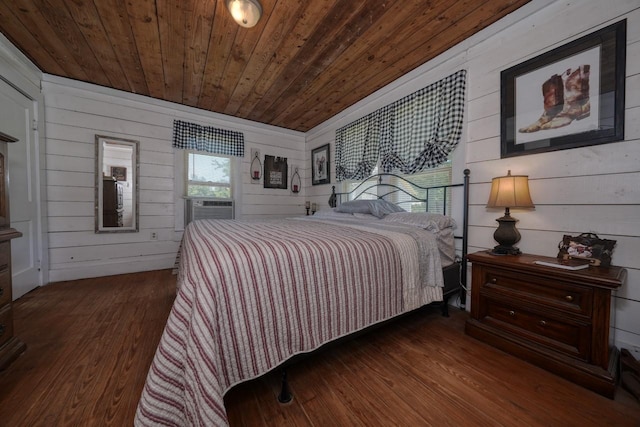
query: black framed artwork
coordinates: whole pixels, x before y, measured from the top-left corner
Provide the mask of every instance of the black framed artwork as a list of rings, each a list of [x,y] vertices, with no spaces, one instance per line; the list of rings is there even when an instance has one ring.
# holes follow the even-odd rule
[[[264,164],[264,188],[268,188],[287,189],[288,185],[288,173],[287,158],[265,155]]]
[[[111,176],[117,180],[118,181],[127,181],[127,168],[125,167],[121,167],[113,166],[111,167],[110,168]]]
[[[327,144],[312,150],[311,160],[312,170],[312,185],[317,185],[330,183],[330,175],[329,171],[330,159],[330,144]]]
[[[624,139],[624,105],[626,54],[626,19],[510,68],[501,72],[501,158],[608,143]]]

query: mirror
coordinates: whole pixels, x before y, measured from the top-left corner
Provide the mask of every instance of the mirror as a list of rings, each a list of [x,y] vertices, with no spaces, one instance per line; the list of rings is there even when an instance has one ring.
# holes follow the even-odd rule
[[[96,187],[95,210],[95,233],[116,232],[138,232],[138,199],[139,141],[96,135]]]

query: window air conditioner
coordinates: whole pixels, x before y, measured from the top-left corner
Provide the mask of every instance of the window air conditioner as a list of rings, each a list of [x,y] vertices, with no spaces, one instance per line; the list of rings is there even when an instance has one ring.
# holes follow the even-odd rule
[[[194,220],[203,219],[234,219],[234,201],[229,199],[211,199],[195,198],[186,200],[186,209],[187,211],[185,217],[186,221],[185,225]]]

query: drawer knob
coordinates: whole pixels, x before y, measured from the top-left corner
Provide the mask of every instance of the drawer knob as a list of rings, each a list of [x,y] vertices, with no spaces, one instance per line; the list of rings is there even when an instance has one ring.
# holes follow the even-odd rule
[[[565,297],[566,301],[571,302],[572,302],[574,298],[570,295],[568,295]]]
[[[543,327],[546,326],[546,322],[543,320],[541,320],[537,323],[539,323],[539,325]]]
[[[511,316],[515,316],[515,311],[511,310],[510,312],[509,310],[509,315]]]
[[[497,283],[497,279],[495,278],[493,278],[489,281],[494,284]]]

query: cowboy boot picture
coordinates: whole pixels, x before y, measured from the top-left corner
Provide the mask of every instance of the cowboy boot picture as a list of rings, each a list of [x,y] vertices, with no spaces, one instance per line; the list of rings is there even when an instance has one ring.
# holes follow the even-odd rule
[[[565,104],[564,97],[564,84],[561,76],[555,74],[542,84],[543,103],[544,109],[542,115],[537,121],[526,127],[518,129],[520,133],[530,133],[535,132],[543,128],[543,126],[547,124],[557,115],[562,111]]]
[[[541,125],[541,129],[555,129],[569,125],[574,120],[580,120],[590,115],[589,80],[590,64],[579,66],[576,70],[569,69],[562,75],[564,83],[564,105],[562,111],[550,121]]]

